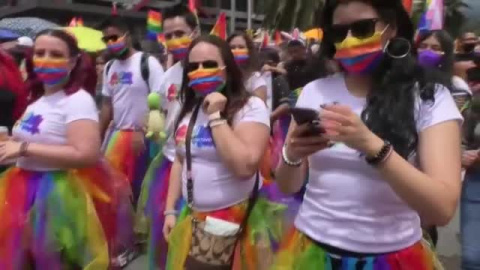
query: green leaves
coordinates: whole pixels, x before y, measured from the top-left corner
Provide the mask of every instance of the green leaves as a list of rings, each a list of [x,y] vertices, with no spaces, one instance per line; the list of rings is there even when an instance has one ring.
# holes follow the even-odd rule
[[[316,15],[323,5],[324,1],[325,0],[265,0],[265,10],[266,16],[264,22],[264,27],[268,29],[275,29],[289,31],[295,28],[299,28],[303,30],[311,29],[314,25]]]

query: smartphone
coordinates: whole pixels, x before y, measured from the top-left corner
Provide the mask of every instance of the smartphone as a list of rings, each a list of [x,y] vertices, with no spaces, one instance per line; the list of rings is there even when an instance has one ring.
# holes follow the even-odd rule
[[[319,124],[320,120],[318,115],[318,111],[312,109],[306,108],[294,107],[290,109],[290,113],[297,124],[297,125],[301,125],[309,123],[311,126],[310,130],[305,133],[304,136],[313,136],[321,134],[325,132],[325,131]]]

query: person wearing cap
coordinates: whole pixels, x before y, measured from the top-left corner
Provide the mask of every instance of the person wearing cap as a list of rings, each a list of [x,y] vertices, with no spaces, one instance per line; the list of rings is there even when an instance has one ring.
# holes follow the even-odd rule
[[[429,224],[441,226],[448,224],[455,212],[461,191],[460,169],[461,165],[460,131],[463,120],[449,91],[436,76],[429,77],[417,63],[412,50],[413,45],[414,27],[400,0],[355,0],[343,1],[327,0],[323,10],[321,27],[326,31],[320,56],[336,60],[341,68],[341,72],[312,82],[304,88],[295,106],[318,111],[318,121],[302,124],[292,121],[282,153],[282,160],[276,172],[276,181],[283,192],[294,193],[301,189],[307,174],[309,178],[304,198],[292,230],[284,240],[272,269],[328,269],[337,270],[360,269],[407,269],[430,270],[437,269],[438,262],[429,244],[423,240],[420,217]]]

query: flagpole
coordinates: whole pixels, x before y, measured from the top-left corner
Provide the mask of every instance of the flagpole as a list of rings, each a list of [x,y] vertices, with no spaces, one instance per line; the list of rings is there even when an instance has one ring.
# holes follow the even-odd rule
[[[252,29],[252,22],[253,4],[253,0],[247,0],[247,29]]]
[[[236,8],[236,0],[231,0],[231,14],[230,20],[231,18],[230,29],[230,33],[234,33],[236,28],[236,18],[235,14]]]

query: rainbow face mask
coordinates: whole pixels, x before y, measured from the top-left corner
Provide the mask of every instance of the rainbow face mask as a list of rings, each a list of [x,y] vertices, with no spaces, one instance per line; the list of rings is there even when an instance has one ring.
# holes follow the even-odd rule
[[[107,44],[107,48],[112,54],[116,56],[120,56],[124,54],[127,50],[128,49],[126,39],[126,35],[123,35],[125,36],[119,38],[115,41],[109,41]]]
[[[335,43],[336,53],[334,57],[348,73],[355,74],[367,74],[373,71],[377,67],[383,56],[383,49],[381,40],[383,32],[376,32],[371,38],[361,39],[354,37],[348,37],[340,43]]]
[[[34,71],[39,79],[43,82],[44,85],[48,86],[52,86],[57,85],[63,83],[67,81],[69,76],[69,68],[68,70],[69,63],[69,59],[64,58],[60,59],[42,58],[34,57],[33,61],[34,65]]]
[[[232,49],[232,52],[234,56],[234,58],[237,64],[241,66],[246,64],[249,58],[249,53],[248,49]]]
[[[166,43],[168,50],[173,56],[176,61],[179,61],[185,59],[188,53],[188,49],[192,42],[192,39],[188,36],[184,36],[180,38],[169,39],[171,40],[166,41]]]
[[[225,87],[225,82],[221,74],[222,69],[218,68],[214,68],[206,69],[201,68],[191,72],[188,75],[190,81],[188,86],[194,90],[198,96],[202,96],[202,97],[206,96],[211,93],[215,92],[219,92]]]

